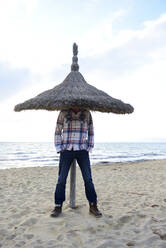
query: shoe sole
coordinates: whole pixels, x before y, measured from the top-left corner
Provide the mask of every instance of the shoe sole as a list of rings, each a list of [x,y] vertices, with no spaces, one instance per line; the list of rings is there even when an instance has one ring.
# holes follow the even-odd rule
[[[90,212],[89,213],[89,214],[97,218],[101,218],[102,217],[102,213],[101,215],[96,215]]]
[[[59,215],[50,214],[50,217],[56,218],[60,216],[62,213],[57,214]]]

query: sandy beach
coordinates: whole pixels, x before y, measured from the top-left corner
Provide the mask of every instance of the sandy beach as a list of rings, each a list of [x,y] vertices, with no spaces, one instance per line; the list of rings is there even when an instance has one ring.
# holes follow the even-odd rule
[[[80,248],[121,248],[125,247],[154,248],[166,248],[166,160],[151,161],[131,163],[122,163],[92,166],[92,173],[94,182],[98,196],[98,205],[104,216],[97,219],[89,214],[88,203],[85,196],[83,181],[78,167],[77,170],[77,180],[76,209],[69,208],[69,176],[68,179],[66,197],[67,199],[63,207],[63,212],[61,216],[57,218],[51,218],[50,213],[54,206],[53,200],[58,171],[58,167],[42,167],[0,170],[0,247],[50,248]]]

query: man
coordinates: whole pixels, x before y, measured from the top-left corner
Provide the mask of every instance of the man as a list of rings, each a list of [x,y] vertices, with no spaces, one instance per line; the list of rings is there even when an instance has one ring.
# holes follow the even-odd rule
[[[58,180],[55,191],[55,207],[51,215],[53,217],[57,217],[61,214],[63,202],[65,201],[65,195],[66,181],[70,167],[70,166],[74,159],[76,159],[78,163],[81,170],[84,182],[85,188],[86,197],[89,202],[89,212],[97,217],[103,216],[97,207],[97,197],[96,193],[92,179],[90,166],[89,153],[94,146],[94,138],[93,123],[90,111],[85,110],[81,110],[76,107],[71,108],[73,109],[65,110],[61,111],[58,117],[57,122],[55,133],[55,146],[58,153],[60,153],[59,169],[59,173]]]

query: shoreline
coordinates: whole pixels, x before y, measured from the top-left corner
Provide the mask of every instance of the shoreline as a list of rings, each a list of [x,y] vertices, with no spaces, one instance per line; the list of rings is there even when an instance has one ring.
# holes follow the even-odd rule
[[[122,164],[137,164],[147,162],[159,161],[163,161],[165,160],[166,162],[166,158],[162,158],[164,159],[146,159],[131,161],[109,162],[100,162],[93,164],[95,163],[91,163],[91,165],[92,167],[97,166],[105,166],[109,165],[107,166]],[[56,164],[51,166],[50,165],[46,166],[30,166],[22,167],[2,168],[0,166],[0,171],[2,170],[19,169],[34,168],[52,168],[60,166],[58,165],[60,164]]]
[[[153,247],[161,248],[166,247],[166,231],[165,227],[166,219],[166,160],[155,160],[151,161],[122,163],[116,163],[92,166],[92,174],[94,183],[98,197],[98,206],[104,216],[98,219],[89,214],[88,204],[84,190],[84,185],[80,170],[77,166],[76,187],[76,210],[69,207],[69,175],[66,187],[66,200],[63,205],[63,211],[61,216],[56,219],[50,217],[51,210],[54,208],[54,192],[58,174],[58,166],[16,168],[0,170],[0,195],[1,199],[0,204],[0,247],[21,247],[26,248],[37,247],[60,248],[58,247],[69,248],[75,247],[88,248],[95,247],[93,248],[117,247],[124,248],[129,246],[146,248]]]

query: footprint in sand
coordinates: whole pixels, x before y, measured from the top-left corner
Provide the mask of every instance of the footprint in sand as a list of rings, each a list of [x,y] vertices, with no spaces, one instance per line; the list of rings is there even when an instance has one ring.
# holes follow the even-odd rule
[[[29,227],[37,223],[38,219],[36,218],[30,218],[28,219],[21,224],[21,226],[25,226]]]

